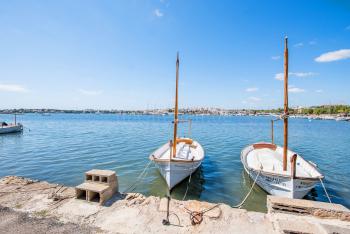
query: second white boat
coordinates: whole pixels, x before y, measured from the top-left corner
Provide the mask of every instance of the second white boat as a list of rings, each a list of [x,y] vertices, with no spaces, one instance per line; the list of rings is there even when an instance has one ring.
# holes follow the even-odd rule
[[[319,181],[324,177],[317,168],[316,164],[307,161],[300,155],[288,149],[288,118],[289,116],[288,99],[288,43],[287,38],[285,38],[284,69],[284,112],[280,119],[284,121],[284,143],[283,147],[274,144],[273,133],[273,123],[277,120],[272,120],[272,143],[259,142],[246,147],[241,151],[241,161],[247,174],[262,188],[268,193],[272,195],[294,198],[303,198],[315,185]]]
[[[307,161],[301,156],[290,150],[287,151],[287,165],[286,170],[283,170],[283,147],[269,143],[261,142],[248,146],[242,150],[241,156],[241,160],[245,170],[250,177],[254,180],[256,179],[256,183],[268,193],[272,195],[299,199],[304,197],[319,181],[323,176],[319,171],[314,163]]]

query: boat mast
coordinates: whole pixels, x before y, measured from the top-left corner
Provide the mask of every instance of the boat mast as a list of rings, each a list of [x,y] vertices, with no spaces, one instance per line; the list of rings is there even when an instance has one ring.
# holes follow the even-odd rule
[[[177,53],[176,68],[176,85],[175,102],[174,119],[174,128],[173,145],[173,153],[172,157],[174,158],[176,154],[177,137],[177,133],[178,117],[178,89],[179,71],[179,53]]]
[[[284,138],[283,157],[283,170],[286,171],[287,169],[287,160],[288,140],[288,39],[289,38],[285,37],[285,41],[284,60]]]

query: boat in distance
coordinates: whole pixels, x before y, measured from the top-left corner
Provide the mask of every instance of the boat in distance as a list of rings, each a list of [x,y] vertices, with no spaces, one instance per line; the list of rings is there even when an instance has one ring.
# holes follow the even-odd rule
[[[23,131],[23,126],[22,124],[17,122],[17,115],[15,112],[14,117],[14,123],[12,123],[0,122],[0,134],[5,134],[21,132]]]
[[[205,156],[203,147],[196,141],[188,137],[186,138],[179,138],[177,132],[178,124],[181,122],[189,122],[189,136],[191,129],[191,120],[178,120],[178,91],[179,69],[179,57],[177,53],[176,68],[176,82],[175,101],[174,116],[173,127],[174,131],[173,135],[173,139],[169,141],[162,146],[156,150],[150,155],[149,159],[155,163],[158,168],[160,173],[165,180],[169,189],[170,190],[179,183],[187,177],[197,170],[197,169],[201,164]]]
[[[23,130],[23,125],[19,123],[15,124],[7,124],[2,123],[0,129],[0,134],[15,133],[24,131]]]
[[[268,193],[273,195],[299,199],[304,197],[315,185],[317,182],[322,181],[324,177],[317,168],[316,164],[307,161],[300,155],[288,149],[288,119],[289,117],[288,98],[288,40],[289,39],[285,38],[284,63],[284,112],[279,119],[271,120],[271,133],[272,139],[271,143],[261,142],[250,145],[244,148],[241,153],[241,161],[246,172],[258,185]],[[274,144],[274,121],[278,121],[283,119],[284,139],[283,147]]]

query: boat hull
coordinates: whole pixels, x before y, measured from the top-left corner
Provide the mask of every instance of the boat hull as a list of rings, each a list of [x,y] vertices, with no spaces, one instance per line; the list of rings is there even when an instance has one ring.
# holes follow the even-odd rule
[[[263,190],[272,195],[285,197],[289,198],[300,199],[306,196],[311,190],[315,185],[318,182],[314,180],[308,180],[294,179],[286,177],[279,176],[266,174],[267,173],[260,172],[259,176],[256,182]],[[252,180],[255,180],[258,175],[259,171],[251,170],[245,168],[246,173],[249,175]]]
[[[198,161],[192,162],[157,162],[156,165],[157,166],[160,173],[165,180],[167,184],[169,189],[171,189],[186,178],[196,171],[201,164],[202,160]]]
[[[18,125],[12,125],[0,127],[0,134],[14,133],[23,131],[23,126],[20,124],[16,124]]]

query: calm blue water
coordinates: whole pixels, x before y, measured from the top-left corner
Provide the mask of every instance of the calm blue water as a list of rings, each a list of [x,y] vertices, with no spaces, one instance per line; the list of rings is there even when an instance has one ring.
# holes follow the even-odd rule
[[[27,128],[23,134],[0,135],[0,176],[11,175],[18,175],[73,186],[82,182],[84,172],[93,168],[116,170],[119,180],[121,192],[135,181],[137,177],[148,163],[148,155],[154,150],[172,137],[171,116],[141,116],[104,114],[100,115],[90,114],[53,114],[49,116],[44,116],[37,114],[25,114],[17,117]],[[192,137],[202,144],[206,152],[206,157],[201,168],[195,173],[190,184],[187,199],[197,199],[234,205],[240,202],[249,189],[252,182],[243,172],[243,168],[240,161],[240,152],[242,148],[249,144],[259,141],[270,141],[270,117],[229,117],[207,116],[183,116],[193,119],[192,130]],[[344,122],[297,119],[290,119],[290,148],[317,164],[326,177],[325,184],[333,201],[350,207],[350,122]],[[134,190],[147,195],[165,196],[167,186],[156,169],[151,167],[144,181]],[[256,186],[245,207],[251,210],[265,210],[266,193]],[[308,195],[307,199],[326,201],[325,194],[320,184]],[[172,196],[181,200],[187,185],[187,181],[182,183],[173,190]],[[282,144],[282,123],[277,123],[275,130],[275,143]],[[181,135],[187,135],[188,125],[182,124],[180,130]],[[0,120],[12,121],[12,116],[0,115]]]

